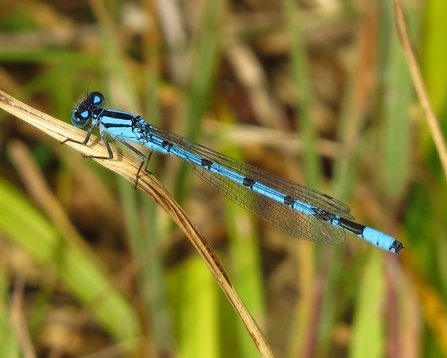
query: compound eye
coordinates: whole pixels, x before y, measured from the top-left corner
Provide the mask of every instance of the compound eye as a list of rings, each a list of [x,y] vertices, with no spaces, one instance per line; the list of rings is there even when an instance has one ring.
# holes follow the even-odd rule
[[[75,127],[80,128],[84,127],[88,122],[90,117],[89,109],[85,109],[81,110],[78,108],[72,114],[71,119],[72,123]]]
[[[88,102],[93,106],[101,106],[104,101],[104,96],[99,92],[92,92],[88,95],[87,102]]]

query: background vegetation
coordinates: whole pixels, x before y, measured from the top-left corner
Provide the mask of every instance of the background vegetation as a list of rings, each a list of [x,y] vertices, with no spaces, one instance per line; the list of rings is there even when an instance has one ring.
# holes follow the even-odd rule
[[[437,151],[416,97],[396,31],[391,1],[167,1],[5,1],[0,6],[0,90],[69,123],[73,106],[91,90],[104,92],[108,106],[141,114],[149,122],[280,175],[328,193],[348,203],[359,221],[395,236],[406,245],[400,256],[386,253],[349,234],[342,246],[321,245],[286,236],[237,207],[190,173],[175,158],[151,157],[150,169],[189,214],[218,253],[234,285],[278,357],[447,357],[447,270],[446,183]],[[0,357],[37,356],[257,357],[258,351],[229,303],[186,237],[154,203],[126,181],[1,110],[0,123]],[[427,89],[445,134],[447,121],[446,102],[447,78],[445,32],[447,6],[443,0],[403,3],[411,40],[416,48]]]

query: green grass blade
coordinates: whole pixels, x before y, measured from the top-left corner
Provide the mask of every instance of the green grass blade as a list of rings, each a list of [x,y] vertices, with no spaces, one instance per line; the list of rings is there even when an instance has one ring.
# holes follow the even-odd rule
[[[295,1],[291,0],[285,0],[284,2],[291,48],[291,63],[294,82],[297,89],[297,102],[299,110],[297,120],[298,126],[303,142],[303,170],[306,180],[306,184],[319,189],[322,179],[322,173],[318,155],[316,149],[316,141],[317,135],[312,118],[310,109],[312,104],[312,93],[310,83],[310,76],[307,51],[303,39],[302,28],[299,21],[297,21],[298,7]]]
[[[357,302],[351,342],[349,354],[349,358],[379,358],[383,357],[384,343],[383,335],[384,323],[383,309],[385,281],[383,270],[382,256],[378,250],[371,250],[371,254],[365,265],[365,271],[360,280],[359,291],[359,296]]]
[[[117,291],[110,287],[110,280],[95,260],[95,255],[85,247],[77,245],[76,240],[68,238],[62,238],[54,226],[44,217],[13,187],[0,179],[0,213],[0,229],[11,240],[27,251],[37,262],[54,268],[65,284],[83,304],[93,304],[93,314],[117,340],[134,338],[139,331],[138,324],[132,308]]]

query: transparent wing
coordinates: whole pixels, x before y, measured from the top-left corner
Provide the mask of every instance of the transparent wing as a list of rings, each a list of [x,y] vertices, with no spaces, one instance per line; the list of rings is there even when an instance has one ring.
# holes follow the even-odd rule
[[[223,176],[216,175],[200,166],[185,160],[183,161],[199,176],[205,181],[220,191],[227,197],[240,206],[244,208],[278,228],[294,236],[300,237],[311,241],[329,244],[337,244],[344,242],[345,234],[343,230],[326,222],[305,214],[293,209],[286,205],[270,198],[253,191]]]
[[[211,172],[204,167],[183,159],[186,164],[199,176],[205,181],[217,189],[234,202],[280,229],[292,235],[304,238],[312,241],[326,243],[340,243],[344,241],[345,234],[343,230],[334,226],[311,215],[307,215],[289,207],[289,206],[253,191],[246,187],[223,176]],[[282,178],[251,165],[229,157],[186,139],[176,134],[152,127],[153,134],[171,143],[200,157],[265,185],[275,190],[307,204],[347,219],[353,219],[348,206],[336,199],[328,195]],[[176,153],[173,147],[172,154]]]

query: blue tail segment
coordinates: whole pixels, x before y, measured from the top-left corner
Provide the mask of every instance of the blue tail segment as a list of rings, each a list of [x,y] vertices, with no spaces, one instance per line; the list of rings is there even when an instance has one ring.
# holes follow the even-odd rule
[[[153,151],[176,156],[187,164],[191,170],[234,202],[280,229],[292,235],[316,242],[330,244],[338,244],[343,242],[347,231],[380,248],[397,254],[404,248],[403,244],[392,237],[374,229],[354,222],[348,206],[331,196],[274,175],[256,167],[219,153],[171,132],[160,129],[149,124],[140,116],[118,110],[110,110],[103,108],[104,96],[98,92],[92,92],[74,108],[72,115],[72,124],[79,128],[89,126],[86,137],[82,144],[87,144],[93,129],[98,127],[103,141],[108,151],[108,159],[113,159],[113,153],[109,146],[108,137],[121,143],[143,159],[142,166],[147,160],[146,156],[128,142],[142,145]]]

